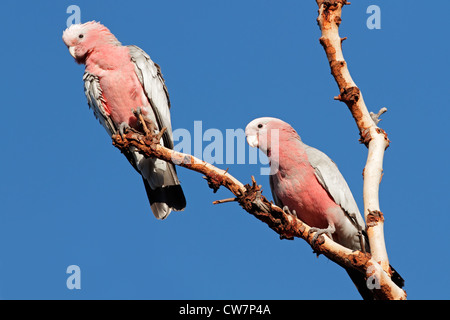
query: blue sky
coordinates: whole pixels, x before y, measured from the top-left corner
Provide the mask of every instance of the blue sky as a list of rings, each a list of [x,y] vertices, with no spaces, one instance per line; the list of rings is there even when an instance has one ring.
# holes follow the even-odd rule
[[[61,39],[68,15],[65,10],[71,3],[80,6],[82,22],[97,20],[105,24],[122,43],[139,45],[161,66],[171,97],[173,127],[193,130],[194,121],[202,121],[203,129],[216,128],[220,130],[244,128],[249,121],[261,116],[278,117],[292,124],[306,143],[324,151],[337,163],[362,210],[362,172],[367,151],[358,141],[358,131],[345,104],[333,100],[338,91],[319,40],[316,1],[210,0],[132,1],[8,1],[2,4],[0,23],[2,27],[1,76],[3,121],[2,148],[0,162],[0,299],[360,299],[344,271],[321,255],[318,259],[303,240],[280,240],[277,234],[233,203],[214,206],[212,201],[232,196],[225,188],[214,195],[199,174],[181,168],[177,169],[189,204],[183,213],[172,213],[166,221],[157,221],[150,210],[141,179],[111,142],[88,108],[82,87],[83,67],[75,63]],[[449,190],[448,121],[449,117],[448,42],[445,38],[450,2],[441,2],[439,6],[407,5],[399,1],[356,1],[344,8],[340,34],[349,38],[344,43],[344,53],[354,80],[363,92],[366,103],[372,112],[388,107],[380,126],[387,131],[392,142],[385,155],[384,174],[380,189],[381,209],[385,216],[385,233],[390,261],[405,279],[408,299],[449,299],[449,233],[450,215],[446,200]],[[259,176],[259,165],[228,164],[220,166],[247,184],[253,174],[271,199],[268,176]],[[81,290],[69,290],[66,286],[66,267],[77,264],[81,270]],[[381,7],[381,30],[368,30],[366,8],[373,3]]]

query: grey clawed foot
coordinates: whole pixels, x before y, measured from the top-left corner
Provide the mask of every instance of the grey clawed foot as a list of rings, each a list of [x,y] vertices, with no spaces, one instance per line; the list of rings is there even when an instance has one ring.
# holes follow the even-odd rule
[[[128,123],[124,122],[122,122],[119,126],[119,132],[123,140],[124,138],[125,133],[131,129],[131,128]]]
[[[335,231],[335,227],[331,225],[327,226],[329,227],[323,229],[314,227],[310,228],[309,232],[310,234],[315,232],[315,234],[312,239],[311,244],[313,248],[315,248],[317,244],[318,237],[324,234],[328,236],[331,240],[332,238],[333,240],[332,235]]]
[[[136,116],[138,116],[142,114],[142,110],[141,107],[137,107],[137,108],[136,110],[132,109],[133,114]]]
[[[142,109],[141,107],[137,107],[137,109],[136,110],[132,109],[132,111],[135,116],[138,120],[141,125],[146,136],[150,136],[153,131],[153,129],[151,130],[149,129],[145,120],[143,116]]]
[[[262,194],[261,190],[257,190],[259,191],[256,191],[256,195],[255,198],[252,203],[256,205],[261,211],[266,212],[270,212],[270,208],[262,201]]]
[[[289,206],[284,206],[282,209],[285,213],[291,215],[295,217],[297,217],[296,211],[294,210],[293,209],[291,213],[290,209],[287,207]]]

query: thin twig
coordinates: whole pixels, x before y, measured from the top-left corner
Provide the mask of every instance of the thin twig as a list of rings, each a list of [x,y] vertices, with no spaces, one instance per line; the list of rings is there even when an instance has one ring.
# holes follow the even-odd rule
[[[229,198],[220,200],[213,201],[213,203],[214,205],[219,204],[231,202],[236,202],[237,200],[237,198]]]

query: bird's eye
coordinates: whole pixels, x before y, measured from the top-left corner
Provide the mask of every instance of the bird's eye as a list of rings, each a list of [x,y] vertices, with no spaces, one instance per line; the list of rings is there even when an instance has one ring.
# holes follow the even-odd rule
[[[81,39],[84,37],[83,33],[82,35],[81,33],[78,37]]]
[[[258,128],[262,128],[264,126],[262,124],[258,124]]]

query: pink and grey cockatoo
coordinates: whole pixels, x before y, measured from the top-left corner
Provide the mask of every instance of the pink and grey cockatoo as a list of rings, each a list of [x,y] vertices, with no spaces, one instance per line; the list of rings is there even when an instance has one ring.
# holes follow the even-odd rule
[[[365,224],[350,189],[335,163],[324,153],[303,143],[295,130],[287,123],[279,119],[268,117],[252,120],[247,126],[245,132],[249,146],[257,147],[267,155],[271,166],[270,185],[275,204],[284,209],[296,214],[298,218],[310,226],[315,233],[314,242],[320,234],[325,234],[338,243],[353,250],[364,250],[370,253],[370,250],[364,228]],[[346,269],[364,299],[373,299],[373,293],[368,288],[363,274],[351,269]],[[403,286],[403,279],[394,271],[392,279],[399,286]]]
[[[173,148],[173,143],[170,114],[170,102],[168,92],[159,66],[150,59],[149,55],[137,46],[123,46],[107,28],[98,22],[93,21],[82,24],[74,24],[65,30],[62,37],[71,54],[79,64],[85,64],[84,83],[84,90],[90,107],[110,136],[117,133],[123,133],[125,129],[131,128],[139,130],[136,113],[141,113],[145,120],[149,120],[155,125],[157,130],[167,128],[161,139],[161,144],[169,148]],[[156,218],[165,219],[172,210],[180,211],[186,207],[186,201],[174,166],[162,160],[151,158],[146,158],[134,149],[130,149],[126,157],[136,170],[141,174],[152,210]]]

